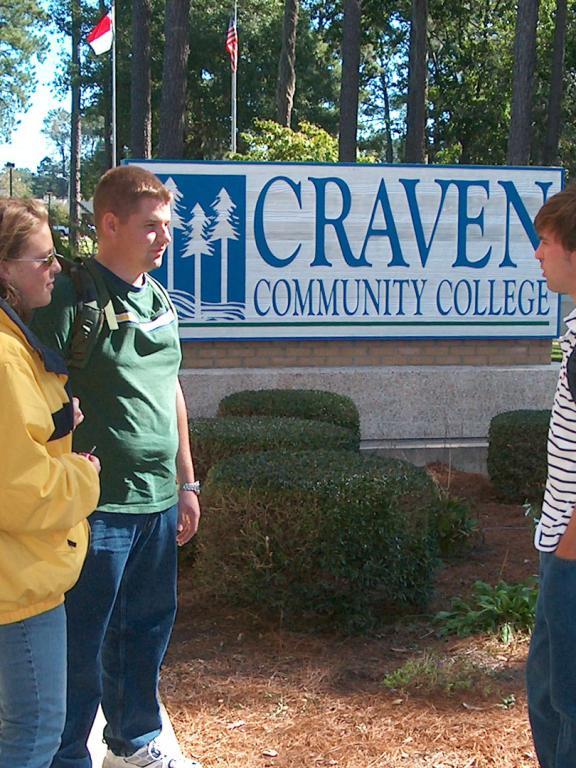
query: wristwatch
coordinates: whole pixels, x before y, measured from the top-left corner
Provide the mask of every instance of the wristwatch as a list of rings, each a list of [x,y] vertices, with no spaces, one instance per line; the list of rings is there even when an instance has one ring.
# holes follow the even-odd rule
[[[185,482],[180,485],[180,491],[189,491],[199,495],[200,491],[200,482],[197,480],[193,482]]]

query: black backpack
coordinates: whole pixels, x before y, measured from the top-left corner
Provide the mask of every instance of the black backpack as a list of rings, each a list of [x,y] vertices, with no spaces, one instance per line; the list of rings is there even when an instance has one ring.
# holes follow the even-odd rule
[[[566,372],[567,382],[568,388],[573,399],[576,404],[576,346],[572,351],[568,358],[566,366]]]
[[[102,278],[92,259],[77,258],[73,260],[62,257],[57,257],[63,273],[71,279],[76,293],[77,300],[76,307],[77,311],[72,330],[71,339],[66,361],[69,367],[76,368],[85,368],[101,331],[106,323],[111,331],[119,328],[110,295]]]
[[[111,332],[119,328],[111,297],[100,272],[92,258],[77,258],[73,260],[61,256],[57,256],[62,272],[69,277],[73,284],[76,294],[76,316],[73,324],[70,343],[66,360],[68,367],[81,369],[86,367],[99,335],[106,323]],[[167,307],[171,309],[177,318],[177,312],[166,289],[157,280],[152,281],[162,296]]]

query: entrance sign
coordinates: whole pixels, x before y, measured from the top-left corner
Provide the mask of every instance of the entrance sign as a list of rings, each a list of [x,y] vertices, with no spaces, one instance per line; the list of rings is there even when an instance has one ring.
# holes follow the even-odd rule
[[[172,238],[163,266],[154,273],[169,290],[180,317],[183,340],[410,338],[553,338],[559,333],[559,297],[549,292],[534,254],[539,241],[532,222],[541,205],[564,185],[562,169],[496,167],[182,162],[146,161],[137,164],[154,172],[173,193]]]

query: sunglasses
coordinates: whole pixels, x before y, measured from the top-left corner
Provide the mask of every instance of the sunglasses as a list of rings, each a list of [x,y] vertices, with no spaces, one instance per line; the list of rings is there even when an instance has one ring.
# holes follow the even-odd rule
[[[41,263],[49,268],[60,255],[53,249],[48,256],[43,257],[29,258],[24,258],[18,259],[18,261],[25,262],[30,262]]]

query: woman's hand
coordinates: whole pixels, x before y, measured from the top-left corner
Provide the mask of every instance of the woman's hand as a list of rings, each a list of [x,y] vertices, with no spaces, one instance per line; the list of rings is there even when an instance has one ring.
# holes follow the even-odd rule
[[[80,400],[76,397],[72,397],[73,417],[73,430],[84,420],[84,415],[80,407]]]
[[[78,454],[92,463],[98,473],[102,472],[101,471],[101,466],[100,461],[97,456],[91,453],[78,453]]]

